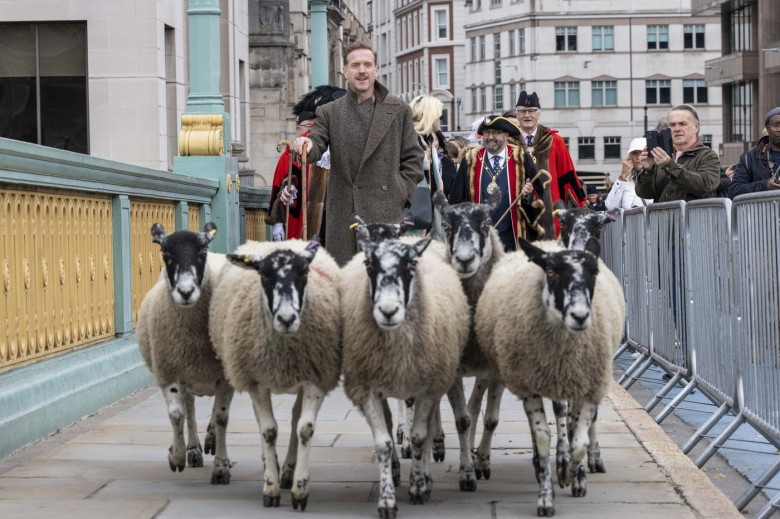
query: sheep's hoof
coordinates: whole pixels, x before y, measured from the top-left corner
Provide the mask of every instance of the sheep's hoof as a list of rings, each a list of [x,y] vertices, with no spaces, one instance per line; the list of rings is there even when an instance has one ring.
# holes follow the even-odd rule
[[[292,506],[294,510],[297,510],[300,504],[300,508],[301,512],[305,511],[307,504],[308,500],[308,496],[306,496],[300,499],[298,499],[294,496],[292,496]]]
[[[399,425],[397,428],[396,433],[396,441],[399,445],[403,443],[403,439],[404,435],[403,430],[403,426]]]
[[[189,467],[203,467],[203,458],[200,446],[196,447],[190,448],[187,451],[187,463]]]
[[[564,459],[558,459],[556,465],[556,473],[558,482],[560,487],[563,488],[570,483],[568,476],[568,466],[569,462]]]
[[[481,470],[476,468],[475,469],[475,476],[477,480],[481,480],[483,475]]]
[[[411,459],[412,455],[412,452],[410,444],[409,446],[402,446],[400,450],[401,452],[401,457],[404,459]]]
[[[553,506],[539,506],[537,509],[537,515],[540,517],[551,517],[555,515],[555,507]]]
[[[605,473],[607,472],[601,456],[588,456],[588,468],[591,473]]]
[[[398,487],[401,483],[400,463],[397,459],[393,459],[391,462],[392,478],[394,486]]]
[[[216,438],[214,432],[208,432],[205,438],[204,443],[204,450],[205,454],[209,454],[214,455],[216,454]]]
[[[580,466],[576,471],[572,478],[572,497],[584,497],[587,492],[587,483],[586,474],[583,466]]]
[[[173,448],[172,445],[169,449],[168,459],[170,468],[173,472],[179,471],[180,472],[184,470],[185,464],[185,459],[183,456],[181,460],[176,458],[173,454]]]
[[[383,507],[378,508],[378,511],[380,519],[395,519],[397,514],[397,506],[393,506],[392,508],[381,508]]]
[[[433,458],[435,462],[443,462],[445,458],[445,452],[444,437],[443,435],[440,437],[434,437],[432,444]]]
[[[280,489],[291,489],[293,484],[293,480],[295,465],[290,465],[292,466],[285,465],[284,469],[281,476],[280,483]]]
[[[263,506],[267,508],[272,507],[280,507],[280,495],[273,496],[267,495],[263,495]]]
[[[226,485],[230,483],[231,475],[229,470],[216,470],[212,472],[211,479],[211,484],[215,485],[219,484]]]
[[[466,475],[465,479],[459,479],[460,491],[476,491],[477,487],[477,483],[475,479],[473,479],[470,475]]]

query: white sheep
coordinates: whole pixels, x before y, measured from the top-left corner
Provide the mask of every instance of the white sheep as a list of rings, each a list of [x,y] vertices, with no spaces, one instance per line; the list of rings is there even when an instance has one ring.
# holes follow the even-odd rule
[[[297,459],[294,465],[292,482],[292,507],[304,510],[308,502],[309,486],[309,451],[317,414],[326,394],[337,386],[341,371],[341,316],[339,298],[340,271],[332,257],[315,243],[291,240],[280,242],[248,242],[226,257],[231,262],[224,267],[212,301],[209,320],[212,342],[221,359],[230,382],[237,390],[249,392],[263,441],[264,476],[263,503],[264,507],[279,506],[281,485],[276,450],[278,430],[271,403],[271,393],[301,393],[300,418],[293,417],[293,429],[297,437]]]
[[[570,462],[561,476],[565,485],[571,484],[574,497],[584,496],[587,490],[585,472],[582,464],[589,442],[588,432],[593,412],[605,394],[611,377],[611,358],[620,341],[625,314],[625,305],[621,286],[609,269],[601,265],[592,250],[566,250],[553,243],[544,243],[545,250],[521,239],[519,244],[525,253],[507,255],[495,268],[478,303],[475,318],[477,337],[485,352],[497,368],[502,381],[514,394],[523,399],[534,443],[534,464],[540,487],[537,508],[538,516],[553,515],[555,510],[549,459],[550,432],[545,415],[542,397],[571,402],[572,433]]]
[[[205,452],[215,454],[211,484],[228,484],[230,480],[230,464],[227,454],[225,435],[229,408],[234,390],[226,381],[221,362],[217,359],[209,338],[208,313],[214,287],[225,260],[224,255],[207,252],[208,245],[216,232],[216,225],[209,221],[204,227],[204,232],[179,231],[168,235],[158,222],[151,227],[152,240],[159,244],[165,266],[157,282],[144,297],[139,310],[136,331],[140,351],[164,396],[173,430],[173,440],[168,456],[170,469],[182,471],[186,461],[192,467],[203,467],[202,449],[198,439],[194,405],[194,395],[215,395],[214,406],[205,442]],[[183,428],[186,419],[187,425],[187,442],[185,447]]]
[[[442,395],[451,388],[469,331],[469,308],[457,276],[437,254],[422,254],[431,242],[430,235],[413,244],[392,240],[374,243],[366,231],[358,231],[358,239],[364,254],[358,254],[342,269],[341,298],[344,319],[343,352],[344,389],[348,397],[361,408],[372,430],[380,471],[378,510],[381,519],[396,517],[395,486],[398,482],[391,463],[394,447],[386,416],[386,398],[414,399],[415,406],[411,440],[413,454],[409,490],[412,504],[428,502],[432,485],[428,461],[430,454],[433,411]]]

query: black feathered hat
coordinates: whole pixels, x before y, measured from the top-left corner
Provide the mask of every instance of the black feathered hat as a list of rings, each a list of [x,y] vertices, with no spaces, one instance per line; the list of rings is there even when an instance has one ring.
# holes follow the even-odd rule
[[[529,107],[535,107],[541,109],[540,103],[537,94],[534,92],[529,95],[526,91],[521,91],[518,99],[516,105],[518,107],[522,106]]]
[[[509,136],[516,136],[520,135],[520,130],[517,125],[516,125],[508,119],[497,115],[489,115],[484,118],[478,127],[477,134],[483,135],[483,131],[487,129],[503,131],[509,134]]]
[[[304,120],[310,119],[314,119],[316,108],[342,97],[346,94],[346,89],[328,85],[320,85],[310,92],[304,94],[293,108],[292,113],[298,117],[298,123]]]

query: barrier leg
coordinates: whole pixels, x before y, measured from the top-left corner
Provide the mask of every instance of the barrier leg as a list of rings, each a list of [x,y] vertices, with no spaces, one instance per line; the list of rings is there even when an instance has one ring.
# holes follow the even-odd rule
[[[780,509],[780,493],[778,493],[759,513],[756,517],[756,519],[769,519],[777,509]]]
[[[729,412],[730,408],[728,404],[724,402],[714,414],[689,438],[681,448],[684,454],[688,454],[709,431]]]
[[[780,469],[780,456],[755,482],[753,482],[746,492],[741,495],[734,503],[738,510],[742,510],[769,482]],[[780,493],[772,499],[772,501],[762,510],[757,517],[770,517],[772,506],[780,503]],[[769,515],[762,515],[766,511],[770,512]]]
[[[613,360],[615,360],[618,358],[628,349],[629,345],[628,341],[624,341],[619,348],[615,353],[613,356]]]
[[[697,467],[701,468],[709,459],[729,438],[746,420],[743,414],[740,412],[729,425],[704,451],[695,462]]]
[[[643,362],[646,360],[644,356],[640,356],[625,370],[623,374],[618,381],[619,384],[623,384],[624,381],[631,376],[632,372]]]
[[[644,372],[652,366],[653,360],[651,356],[638,370],[638,371],[634,376],[633,372],[627,381],[623,385],[624,389],[628,389],[637,381],[639,377],[641,377]],[[641,358],[637,360],[641,360]]]
[[[652,410],[666,395],[677,383],[682,377],[681,371],[680,373],[679,371],[674,373],[672,377],[654,397],[645,405],[644,409],[645,409],[649,414]]]
[[[691,394],[698,384],[694,379],[688,383],[654,419],[659,424],[689,395]]]

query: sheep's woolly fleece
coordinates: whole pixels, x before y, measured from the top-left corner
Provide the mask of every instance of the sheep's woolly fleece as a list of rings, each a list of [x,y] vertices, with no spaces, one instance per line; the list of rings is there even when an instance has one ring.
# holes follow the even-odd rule
[[[224,255],[209,252],[207,257],[208,279],[203,283],[201,297],[192,307],[182,307],[173,302],[163,269],[156,283],[144,298],[139,309],[136,333],[140,352],[159,385],[165,385],[180,381],[187,381],[193,394],[204,395],[214,395],[215,381],[224,377],[221,363],[216,357],[209,337],[208,322],[209,303],[222,266],[227,262]]]
[[[417,288],[407,308],[406,318],[399,328],[391,331],[383,331],[375,323],[369,293],[369,280],[364,263],[365,254],[359,253],[342,269],[341,298],[344,319],[344,386],[347,396],[358,405],[363,403],[371,390],[379,391],[383,397],[407,398],[424,394],[439,398],[452,387],[469,328],[469,309],[458,278],[453,269],[446,264],[439,253],[431,254],[426,250],[420,257],[416,271]]]
[[[239,391],[245,391],[255,386],[267,387],[276,393],[295,392],[302,382],[308,382],[328,392],[337,386],[341,370],[341,320],[338,287],[340,271],[332,257],[321,247],[310,265],[300,328],[296,334],[280,335],[273,328],[271,314],[266,305],[259,274],[254,269],[247,269],[228,263],[223,270],[212,300],[210,315],[210,331],[215,348],[224,365],[230,383]],[[289,249],[295,252],[303,251],[309,242],[297,240],[280,242],[248,242],[236,249],[235,254],[254,254],[266,256],[279,249]]]
[[[625,304],[621,285],[601,259],[592,300],[593,324],[587,331],[577,333],[567,330],[560,320],[550,315],[541,300],[545,274],[539,266],[531,262],[522,252],[507,254],[497,266],[487,283],[477,308],[475,319],[477,335],[480,345],[499,371],[502,382],[515,394],[520,397],[537,394],[556,400],[565,400],[580,397],[598,401],[606,394],[611,375],[611,358],[619,344],[625,320]],[[562,249],[556,242],[537,242],[536,245],[547,251]]]

